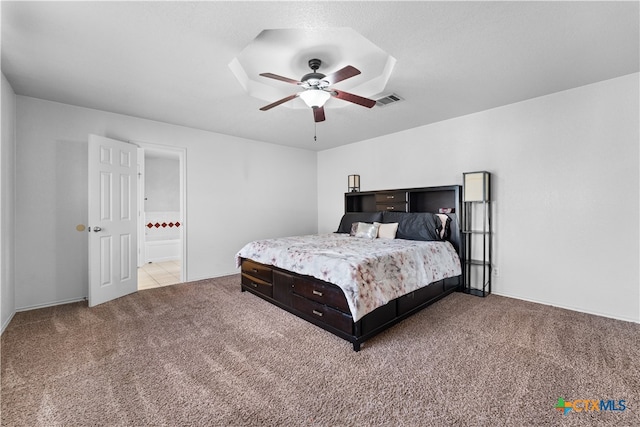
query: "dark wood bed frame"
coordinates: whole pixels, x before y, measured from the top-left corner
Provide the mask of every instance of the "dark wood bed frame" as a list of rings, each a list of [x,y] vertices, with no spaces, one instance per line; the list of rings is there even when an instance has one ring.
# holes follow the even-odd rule
[[[363,342],[456,290],[462,290],[462,275],[431,283],[424,287],[395,299],[361,318],[354,323],[343,292],[338,286],[312,277],[290,272],[273,266],[261,264],[248,259],[242,259],[241,272],[241,290],[250,292],[291,313],[316,325],[352,343],[354,351],[359,351]],[[449,241],[455,246],[462,263],[463,243],[458,215],[461,210],[461,186],[440,186],[419,188],[349,193],[345,193],[345,212],[374,212],[382,210],[414,212],[430,212],[437,213],[442,209],[451,209],[448,214],[451,218]]]

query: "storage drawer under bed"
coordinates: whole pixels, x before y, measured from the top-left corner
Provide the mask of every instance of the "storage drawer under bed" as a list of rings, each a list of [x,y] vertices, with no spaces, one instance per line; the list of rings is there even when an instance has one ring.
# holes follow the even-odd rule
[[[241,269],[242,273],[247,274],[255,278],[260,279],[268,283],[272,283],[272,269],[268,266],[253,261],[248,259],[244,259],[242,263]]]
[[[437,281],[429,285],[402,296],[397,299],[398,314],[401,315],[412,310],[425,302],[437,297],[443,293],[444,281]]]
[[[269,297],[273,297],[273,288],[272,284],[248,275],[249,274],[242,273],[241,281],[242,285],[246,286],[252,290],[260,293]]]
[[[324,323],[348,334],[353,334],[353,324],[351,316],[340,311],[308,299],[294,293],[292,296],[292,305],[294,309],[312,318],[318,319]]]
[[[295,294],[314,301],[337,309],[345,313],[351,313],[343,291],[335,285],[325,283],[315,280],[313,281],[294,276],[292,289]]]

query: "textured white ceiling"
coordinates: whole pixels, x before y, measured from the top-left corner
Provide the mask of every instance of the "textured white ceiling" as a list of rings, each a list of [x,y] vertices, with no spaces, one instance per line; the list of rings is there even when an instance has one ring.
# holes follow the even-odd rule
[[[124,114],[263,141],[315,150],[320,150],[379,136],[639,71],[639,2],[306,2],[2,2],[2,70],[17,94]],[[314,124],[311,113],[305,109],[275,108],[264,113],[258,109],[266,103],[246,93],[227,65],[264,29],[321,29],[351,27],[397,60],[384,92],[400,94],[404,102],[368,109],[353,105],[333,110],[327,105],[327,121],[317,124],[318,141],[313,141]],[[264,63],[264,72],[277,72],[278,64]]]

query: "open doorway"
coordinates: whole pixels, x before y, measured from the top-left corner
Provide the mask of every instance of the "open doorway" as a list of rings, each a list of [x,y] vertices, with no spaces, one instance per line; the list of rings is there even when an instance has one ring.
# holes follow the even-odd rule
[[[138,264],[138,289],[141,290],[170,285],[186,281],[185,205],[185,154],[184,149],[135,142],[139,147],[138,181],[139,191]]]

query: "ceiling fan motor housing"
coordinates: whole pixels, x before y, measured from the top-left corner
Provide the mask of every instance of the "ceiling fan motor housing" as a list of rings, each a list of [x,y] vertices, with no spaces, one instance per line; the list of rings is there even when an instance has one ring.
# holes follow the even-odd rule
[[[307,89],[314,88],[318,88],[322,89],[328,86],[330,83],[322,80],[326,77],[324,74],[317,72],[317,70],[321,65],[322,63],[320,59],[311,59],[308,63],[313,72],[305,75],[301,78],[302,86]]]
[[[302,77],[301,81],[305,87],[316,87],[321,86],[325,87],[328,86],[328,82],[324,81],[325,75],[321,73],[317,73],[308,73]],[[322,85],[323,81],[326,84]]]

